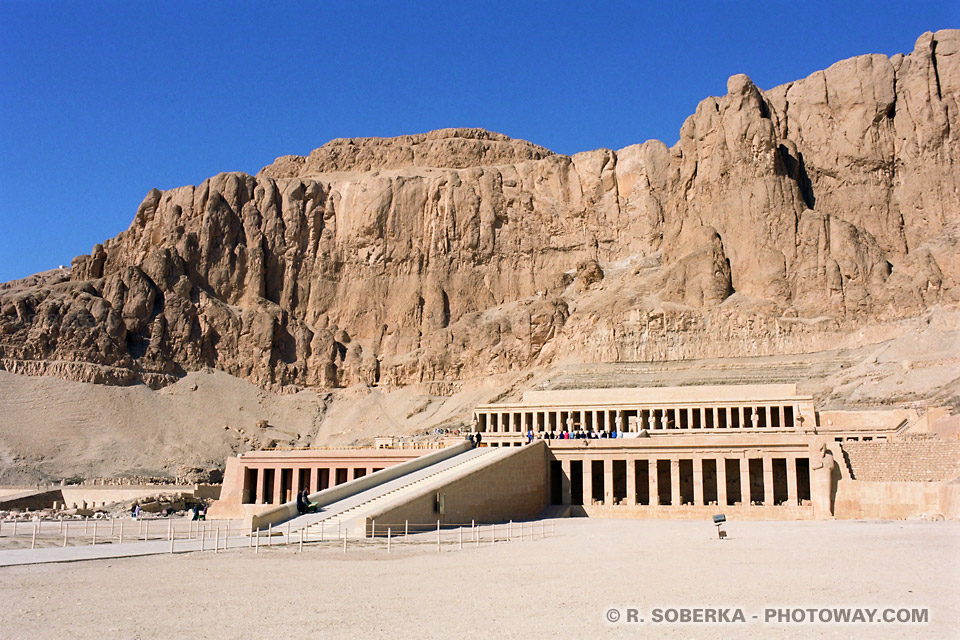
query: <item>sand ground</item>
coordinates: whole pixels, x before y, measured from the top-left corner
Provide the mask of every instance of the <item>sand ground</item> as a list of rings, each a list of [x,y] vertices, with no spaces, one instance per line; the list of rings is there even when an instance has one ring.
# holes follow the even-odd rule
[[[740,638],[795,637],[956,638],[960,623],[960,522],[731,522],[727,541],[719,541],[710,522],[577,519],[556,521],[556,535],[547,539],[504,542],[457,550],[454,542],[439,553],[430,541],[393,549],[352,547],[345,556],[339,547],[263,548],[258,555],[249,550],[0,568],[0,634],[5,638],[257,638],[267,636],[297,638],[576,638],[593,637]],[[929,624],[763,624],[765,607],[856,607],[929,608]],[[653,608],[741,608],[748,622],[721,624],[652,623]],[[645,623],[626,623],[627,608],[637,608]],[[612,625],[604,618],[612,607],[621,612],[621,622]]]

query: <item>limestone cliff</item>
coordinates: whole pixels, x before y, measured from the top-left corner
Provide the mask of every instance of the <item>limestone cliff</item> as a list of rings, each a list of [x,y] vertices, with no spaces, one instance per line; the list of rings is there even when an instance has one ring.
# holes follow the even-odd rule
[[[450,129],[390,139],[335,139],[305,157],[285,156],[252,176],[233,172],[212,177],[200,185],[148,193],[128,230],[74,260],[72,270],[0,286],[0,368],[118,385],[141,381],[157,388],[201,367],[214,367],[269,388],[448,381],[572,361],[602,362],[797,353],[877,342],[901,332],[900,321],[960,303],[960,118],[960,30],[923,34],[910,55],[856,57],[792,83],[762,92],[743,74],[729,78],[727,95],[702,101],[672,148],[654,140],[615,151],[602,149],[565,157],[528,142],[477,129]]]

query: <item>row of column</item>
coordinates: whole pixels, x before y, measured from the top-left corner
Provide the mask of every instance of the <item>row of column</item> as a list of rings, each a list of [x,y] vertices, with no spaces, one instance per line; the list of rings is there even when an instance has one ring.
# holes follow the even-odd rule
[[[546,431],[574,431],[582,429],[588,431],[629,431],[671,429],[792,427],[798,414],[797,408],[790,405],[766,405],[760,406],[663,408],[628,410],[576,410],[508,411],[504,412],[488,411],[477,413],[474,422],[474,430],[495,433],[524,433],[529,430],[539,433]]]
[[[356,479],[379,470],[381,468],[349,466],[351,467],[254,467],[244,469],[244,483],[243,494],[247,503],[252,497],[255,504],[277,504],[294,499],[297,494],[305,487],[312,493]],[[286,470],[291,472],[290,493],[286,496],[282,495],[283,489],[283,474]],[[265,502],[268,483],[272,489],[269,502]],[[267,471],[273,471],[272,485],[267,482]],[[251,477],[251,470],[256,472],[256,478]],[[344,471],[343,475],[337,471]]]
[[[692,464],[693,505],[705,505],[703,474],[703,460],[715,460],[717,505],[724,506],[728,503],[726,458],[699,457],[683,458],[679,457],[638,459],[648,465],[648,486],[649,505],[661,505],[658,466],[658,461],[669,461],[670,473],[670,505],[679,506],[681,502],[680,460],[690,460]],[[803,480],[805,487],[798,487],[798,457],[761,456],[762,463],[763,505],[775,505],[773,459],[786,460],[786,504],[797,505],[801,498],[810,499],[809,473]],[[740,504],[750,504],[750,458],[729,458],[739,463]],[[613,459],[603,458],[603,505],[614,505],[614,484]],[[636,459],[626,460],[626,505],[637,505]],[[583,459],[582,495],[584,504],[592,504],[593,482],[592,459]],[[562,459],[561,504],[571,504],[571,459]],[[808,464],[808,458],[802,458],[804,462]]]

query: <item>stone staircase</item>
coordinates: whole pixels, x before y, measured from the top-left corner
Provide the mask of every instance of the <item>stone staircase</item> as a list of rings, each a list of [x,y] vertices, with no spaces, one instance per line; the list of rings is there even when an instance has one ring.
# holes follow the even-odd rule
[[[394,502],[403,500],[432,486],[442,486],[453,477],[468,471],[478,469],[494,462],[511,451],[507,448],[482,447],[473,449],[343,499],[323,508],[320,513],[303,515],[289,521],[285,526],[289,526],[291,532],[301,531],[308,539],[317,540],[321,538],[321,527],[324,539],[331,539],[346,532],[349,537],[366,537],[365,516]]]

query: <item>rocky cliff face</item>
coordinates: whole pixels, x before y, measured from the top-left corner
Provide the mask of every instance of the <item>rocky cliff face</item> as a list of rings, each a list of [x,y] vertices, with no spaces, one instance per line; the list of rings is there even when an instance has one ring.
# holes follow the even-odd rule
[[[658,141],[567,156],[484,130],[454,129],[390,139],[336,139],[305,157],[284,156],[255,175],[218,174],[201,185],[148,193],[128,230],[74,260],[72,271],[0,287],[0,366],[9,370],[115,384],[143,381],[157,388],[201,367],[214,367],[269,388],[448,381],[570,361],[602,362],[795,353],[862,344],[893,336],[902,320],[960,303],[960,117],[960,31],[921,35],[911,55],[854,57],[793,83],[762,92],[744,75],[730,77],[727,95],[702,101],[671,149]]]

